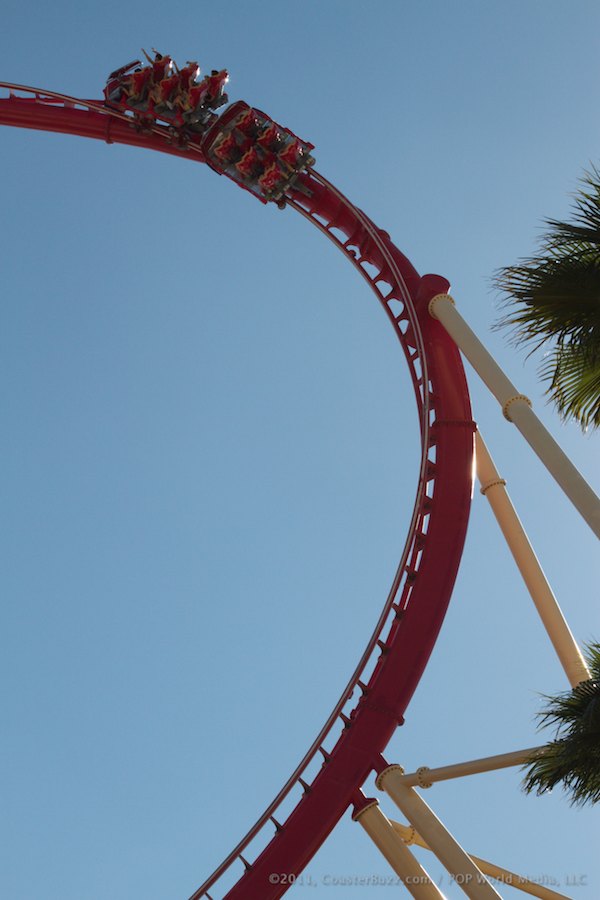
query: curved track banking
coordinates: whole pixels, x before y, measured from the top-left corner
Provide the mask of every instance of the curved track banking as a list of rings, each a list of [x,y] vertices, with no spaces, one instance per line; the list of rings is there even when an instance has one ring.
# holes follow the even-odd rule
[[[350,680],[315,741],[272,803],[231,853],[189,899],[212,898],[224,875],[230,885],[237,865],[237,880],[225,895],[226,900],[275,900],[283,895],[351,805],[362,801],[359,790],[371,772],[382,767],[382,753],[399,724],[427,663],[447,609],[464,545],[471,498],[474,430],[465,375],[458,349],[439,323],[428,315],[428,302],[435,294],[447,291],[449,282],[437,275],[419,276],[406,257],[394,246],[386,232],[380,230],[324,178],[311,169],[300,176],[302,189],[287,190],[286,203],[318,227],[363,275],[383,307],[407,358],[417,404],[422,451],[416,498],[406,542],[394,580],[375,629]],[[157,125],[147,131],[137,131],[130,116],[105,108],[101,101],[86,101],[37,89],[0,82],[12,95],[0,100],[0,124],[73,134],[153,149],[205,163],[201,149],[194,141],[184,148],[172,144],[168,127]],[[288,815],[277,818],[279,809],[291,793],[297,801]],[[251,845],[255,839],[264,847],[254,859]],[[272,885],[270,873],[288,876]],[[312,778],[316,758],[323,761]],[[34,96],[14,97],[15,91]]]

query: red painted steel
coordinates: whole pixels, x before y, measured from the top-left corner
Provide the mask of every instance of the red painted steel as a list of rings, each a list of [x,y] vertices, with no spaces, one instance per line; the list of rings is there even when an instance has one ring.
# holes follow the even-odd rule
[[[409,302],[413,301],[426,355],[430,398],[435,416],[430,429],[429,448],[435,447],[435,462],[428,462],[424,478],[434,483],[433,497],[424,496],[415,531],[415,542],[405,567],[405,578],[397,605],[397,612],[382,643],[380,658],[364,693],[309,789],[260,855],[225,896],[225,900],[276,900],[286,892],[290,880],[301,873],[350,805],[355,791],[376,767],[379,756],[399,724],[426,665],[440,629],[452,591],[464,543],[471,499],[474,430],[466,381],[458,349],[440,324],[428,315],[427,304],[434,294],[447,291],[449,283],[439,276],[419,276],[403,254],[398,251],[385,234],[364,226],[353,207],[327,184],[318,185],[319,175],[304,176],[314,194],[309,202],[302,193],[293,198],[309,214],[321,216],[324,231],[331,227],[343,231],[352,246],[357,246],[360,260],[375,265],[379,274],[367,278],[373,288],[381,277],[393,287],[388,297],[402,295]],[[409,357],[416,340],[409,330],[400,338]],[[391,260],[400,271],[409,299],[392,272]],[[207,882],[191,898],[198,900],[213,886]],[[419,529],[428,515],[427,533]],[[282,879],[278,884],[270,883],[273,877]],[[412,568],[418,554],[418,567]]]
[[[14,96],[0,99],[0,124],[24,128],[62,133],[103,140],[109,143],[118,143],[150,149],[198,161],[206,161],[197,143],[188,149],[183,149],[171,143],[167,127],[156,127],[152,132],[137,130],[133,121],[123,114],[108,112],[100,100],[86,101],[55,94],[51,96],[38,90],[0,82],[0,87],[22,91],[27,90],[42,96],[25,98]],[[40,97],[51,97],[47,102]]]
[[[362,273],[383,306],[405,352],[415,392],[423,447],[417,496],[409,533],[394,583],[372,637],[346,689],[313,745],[268,809],[212,876],[193,895],[193,900],[212,896],[208,893],[236,860],[244,861],[243,852],[257,834],[263,830],[289,792],[302,781],[301,776],[327,738],[337,740],[324,755],[323,765],[285,821],[276,825],[272,839],[256,860],[249,860],[242,875],[226,895],[227,900],[275,900],[284,894],[295,876],[301,872],[356,797],[356,791],[378,764],[378,759],[399,724],[426,665],[440,629],[454,585],[466,533],[471,498],[474,430],[466,381],[459,352],[441,325],[428,315],[427,304],[432,295],[448,290],[448,282],[439,276],[420,276],[392,241],[315,171],[301,175],[301,190],[289,190],[287,202],[321,229]],[[102,103],[54,95],[49,99],[0,98],[0,124],[74,134],[154,149],[202,162],[206,161],[197,143],[185,149],[170,144],[168,130],[158,125],[149,133],[138,131],[123,115],[102,109]],[[359,678],[375,652],[379,657],[366,685]],[[374,275],[364,269],[365,262],[375,269]]]

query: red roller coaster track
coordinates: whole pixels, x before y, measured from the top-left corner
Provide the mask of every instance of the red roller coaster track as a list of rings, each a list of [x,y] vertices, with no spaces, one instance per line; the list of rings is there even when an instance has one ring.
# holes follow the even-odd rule
[[[439,323],[428,314],[429,299],[450,287],[446,280],[436,275],[419,276],[406,257],[392,244],[391,239],[313,169],[301,174],[299,183],[286,192],[286,201],[332,240],[369,283],[395,330],[407,360],[416,397],[422,449],[418,487],[408,535],[389,595],[367,646],[340,699],[298,767],[252,829],[206,881],[193,894],[191,900],[214,896],[211,892],[231,866],[241,862],[239,878],[225,895],[228,900],[275,900],[283,895],[351,805],[360,803],[360,788],[371,772],[381,767],[381,754],[399,724],[428,661],[448,606],[462,552],[469,514],[472,482],[474,426],[465,376],[458,349]],[[152,149],[200,162],[207,162],[198,144],[184,148],[174,145],[167,127],[158,124],[141,133],[127,115],[105,107],[101,101],[86,101],[38,89],[0,82],[10,95],[0,99],[0,124],[72,134]],[[272,837],[257,858],[249,860],[251,842],[268,828]],[[278,822],[277,812],[290,792],[300,794],[289,816]],[[318,753],[323,761],[314,779],[303,778]],[[291,877],[273,885],[270,873],[286,873]]]

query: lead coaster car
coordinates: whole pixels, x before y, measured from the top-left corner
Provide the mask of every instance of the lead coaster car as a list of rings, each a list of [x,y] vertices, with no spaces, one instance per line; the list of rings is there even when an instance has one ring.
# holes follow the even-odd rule
[[[141,126],[161,121],[180,131],[189,131],[195,133],[202,133],[217,121],[218,116],[212,111],[228,102],[227,94],[223,92],[206,104],[201,104],[195,109],[185,112],[168,103],[156,104],[143,95],[139,101],[130,101],[128,91],[132,77],[137,72],[147,72],[149,81],[152,66],[142,66],[140,59],[136,59],[110,73],[103,91],[106,105],[122,112],[129,112]]]

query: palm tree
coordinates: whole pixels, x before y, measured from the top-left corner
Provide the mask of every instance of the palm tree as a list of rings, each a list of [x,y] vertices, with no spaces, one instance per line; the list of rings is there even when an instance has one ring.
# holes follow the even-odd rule
[[[504,304],[510,311],[497,324],[497,328],[512,327],[514,344],[530,344],[532,353],[544,345],[549,346],[540,369],[541,378],[549,384],[547,392],[564,420],[575,419],[584,430],[600,426],[600,173],[595,167],[582,178],[583,186],[575,196],[574,222],[545,221],[549,229],[542,239],[540,255],[521,260],[519,264],[500,269],[493,279],[496,287],[505,295]]]
[[[541,753],[530,760],[523,784],[524,790],[528,793],[535,791],[538,795],[550,790],[560,783],[570,795],[571,801],[575,805],[594,804],[600,800],[600,643],[591,643],[587,649],[586,656],[592,677],[566,693],[546,698],[548,702],[546,710],[539,714],[542,728],[554,724],[557,728],[556,738],[547,745]]]

